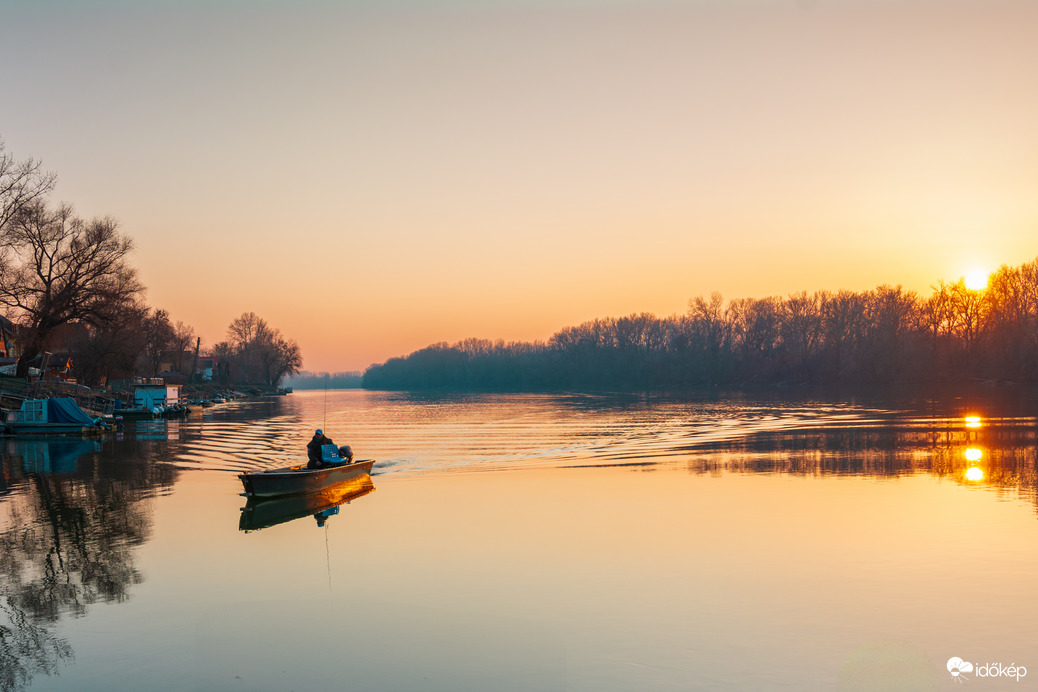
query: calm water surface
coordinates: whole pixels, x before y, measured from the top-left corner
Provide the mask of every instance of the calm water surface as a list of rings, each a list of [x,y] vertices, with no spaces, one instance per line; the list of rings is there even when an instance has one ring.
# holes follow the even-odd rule
[[[333,390],[227,404],[178,421],[137,423],[112,440],[0,440],[0,690],[331,690],[843,690],[1038,689],[1038,535],[1035,406],[1027,397],[982,396],[844,403],[814,399],[513,395],[429,396]],[[373,476],[304,502],[246,503],[235,473],[299,462],[315,426],[379,463]],[[975,665],[956,679],[946,668],[953,656]]]

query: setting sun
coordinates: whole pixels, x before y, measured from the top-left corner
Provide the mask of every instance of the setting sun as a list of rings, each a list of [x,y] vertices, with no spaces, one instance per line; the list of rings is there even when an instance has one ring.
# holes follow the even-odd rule
[[[967,460],[971,462],[975,462],[979,461],[982,457],[982,450],[975,448],[970,448],[965,451],[964,455]]]
[[[983,290],[987,287],[988,281],[988,274],[981,270],[974,270],[965,276],[965,283],[967,287],[972,290]]]

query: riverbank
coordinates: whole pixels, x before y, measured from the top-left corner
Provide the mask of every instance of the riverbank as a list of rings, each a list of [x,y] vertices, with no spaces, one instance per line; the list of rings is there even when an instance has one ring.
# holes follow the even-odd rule
[[[184,384],[182,390],[182,397],[188,399],[201,399],[255,397],[283,395],[289,391],[284,389],[267,385],[239,384],[232,385],[207,382],[201,383]]]

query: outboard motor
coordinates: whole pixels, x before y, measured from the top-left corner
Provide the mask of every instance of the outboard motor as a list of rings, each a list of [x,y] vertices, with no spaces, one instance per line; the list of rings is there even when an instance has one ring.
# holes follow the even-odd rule
[[[339,447],[339,454],[341,458],[345,459],[348,463],[352,463],[354,455],[350,446],[348,445],[344,445]]]

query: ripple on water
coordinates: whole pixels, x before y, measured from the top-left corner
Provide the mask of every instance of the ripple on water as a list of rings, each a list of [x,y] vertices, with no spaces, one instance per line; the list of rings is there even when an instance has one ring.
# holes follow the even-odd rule
[[[967,434],[957,418],[920,418],[890,410],[849,405],[735,402],[728,400],[641,399],[637,397],[558,395],[473,395],[427,396],[357,391],[301,392],[251,405],[243,403],[227,409],[217,408],[178,422],[163,459],[184,468],[234,472],[287,466],[305,461],[306,447],[314,428],[321,427],[339,444],[350,444],[359,458],[378,458],[374,474],[450,472],[522,467],[614,465],[636,463],[667,463],[717,449],[735,449],[767,439],[774,440],[772,452],[783,449],[790,436],[881,433],[896,424],[899,435],[918,436],[920,444],[941,429],[949,439]],[[155,436],[156,427],[143,426],[144,436]]]

